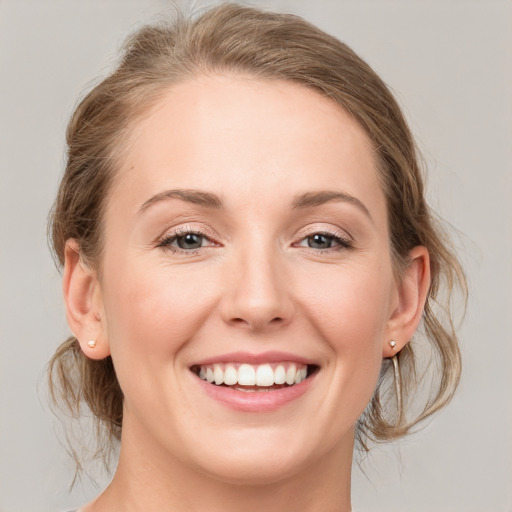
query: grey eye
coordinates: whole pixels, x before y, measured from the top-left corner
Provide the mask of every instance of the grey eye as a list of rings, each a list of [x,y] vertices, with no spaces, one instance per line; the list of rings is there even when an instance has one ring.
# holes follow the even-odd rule
[[[181,249],[196,249],[202,247],[204,239],[204,236],[194,233],[188,233],[188,234],[181,236],[176,237],[176,242],[177,246]]]
[[[317,249],[327,249],[332,247],[333,243],[333,237],[325,234],[318,233],[314,235],[307,238],[307,243],[309,247]]]

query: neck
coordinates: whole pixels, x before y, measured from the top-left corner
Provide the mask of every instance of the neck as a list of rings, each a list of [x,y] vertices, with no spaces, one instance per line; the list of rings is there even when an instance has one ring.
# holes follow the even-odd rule
[[[350,512],[350,483],[353,443],[353,431],[344,443],[298,470],[281,479],[276,477],[267,482],[249,483],[220,480],[198,468],[164,454],[159,450],[154,451],[129,439],[125,428],[118,468],[110,485],[100,497],[83,509],[83,512],[160,512],[167,509],[176,512],[202,510],[213,512],[261,512],[281,512],[285,510],[300,510],[304,512]]]

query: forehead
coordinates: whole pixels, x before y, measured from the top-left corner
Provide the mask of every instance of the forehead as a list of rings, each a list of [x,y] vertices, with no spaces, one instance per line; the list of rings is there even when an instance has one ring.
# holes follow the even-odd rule
[[[233,75],[203,76],[171,86],[141,121],[134,126],[130,146],[112,194],[132,203],[133,208],[143,203],[145,199],[166,189],[191,188],[220,193],[227,201],[241,202],[257,197],[282,201],[284,196],[321,189],[337,189],[372,203],[383,203],[372,145],[362,128],[342,107],[318,92],[295,83]]]

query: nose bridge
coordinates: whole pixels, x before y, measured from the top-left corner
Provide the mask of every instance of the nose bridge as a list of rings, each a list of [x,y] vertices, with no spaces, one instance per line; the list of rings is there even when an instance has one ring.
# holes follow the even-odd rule
[[[230,289],[226,299],[225,317],[227,321],[248,327],[254,330],[258,330],[271,325],[284,324],[290,320],[293,311],[290,290],[286,285],[286,266],[284,257],[273,240],[269,240],[262,236],[253,236],[250,241],[235,248],[233,252],[230,264]]]

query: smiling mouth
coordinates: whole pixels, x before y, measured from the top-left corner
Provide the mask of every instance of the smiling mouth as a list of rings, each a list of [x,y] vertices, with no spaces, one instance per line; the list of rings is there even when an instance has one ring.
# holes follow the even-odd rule
[[[318,371],[319,367],[315,365],[300,364],[288,362],[268,363],[255,365],[246,363],[220,363],[204,365],[193,365],[190,370],[201,379],[213,385],[226,387],[243,392],[272,391],[294,386],[302,382]]]

